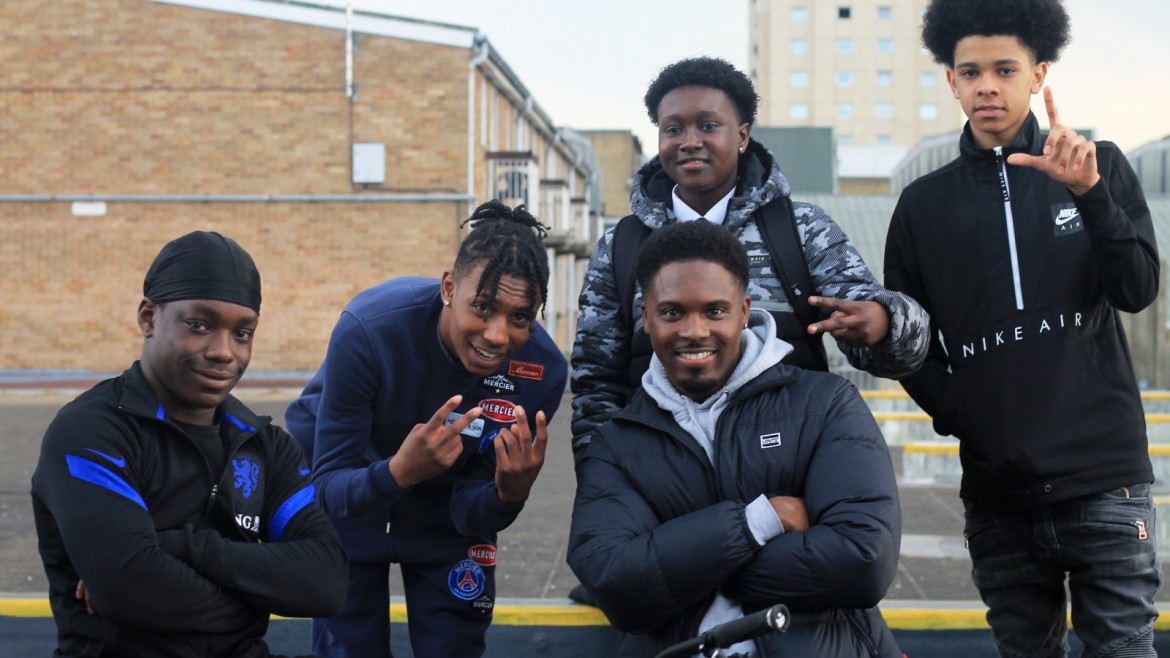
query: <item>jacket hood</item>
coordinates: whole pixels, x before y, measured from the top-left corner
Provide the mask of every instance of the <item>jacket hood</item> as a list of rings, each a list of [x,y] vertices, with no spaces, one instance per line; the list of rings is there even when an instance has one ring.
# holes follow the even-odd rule
[[[661,409],[672,414],[681,427],[698,440],[710,456],[710,447],[718,417],[736,391],[779,362],[793,350],[792,346],[776,337],[775,320],[769,312],[753,308],[749,313],[748,328],[741,332],[743,351],[739,361],[723,388],[713,394],[703,402],[699,403],[677,391],[669,380],[662,362],[654,354],[647,372],[643,375],[642,387]]]
[[[1042,136],[1037,119],[1034,114],[1030,111],[1019,133],[1013,142],[1002,149],[1005,156],[1014,153],[1023,153],[1040,154],[1043,144]],[[965,125],[960,140],[960,152],[963,157],[978,162],[994,162],[996,157],[993,149],[985,149],[976,145],[968,121]]]
[[[764,145],[750,138],[748,147],[739,158],[736,191],[729,204],[725,226],[732,229],[748,222],[755,211],[775,199],[790,194],[790,187],[773,155]],[[656,155],[639,169],[631,194],[631,210],[648,228],[655,229],[676,221],[672,208],[671,193],[676,183],[663,171],[659,156]]]

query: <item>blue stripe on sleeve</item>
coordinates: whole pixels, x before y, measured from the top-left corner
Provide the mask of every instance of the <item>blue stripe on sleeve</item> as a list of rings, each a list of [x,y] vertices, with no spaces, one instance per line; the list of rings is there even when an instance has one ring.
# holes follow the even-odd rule
[[[147,511],[147,506],[138,492],[124,479],[105,467],[81,457],[65,454],[68,469],[71,475],[79,479],[105,488],[134,502]]]
[[[269,536],[271,541],[279,541],[284,530],[289,521],[302,509],[315,501],[315,488],[310,484],[290,496],[276,511],[270,524]]]

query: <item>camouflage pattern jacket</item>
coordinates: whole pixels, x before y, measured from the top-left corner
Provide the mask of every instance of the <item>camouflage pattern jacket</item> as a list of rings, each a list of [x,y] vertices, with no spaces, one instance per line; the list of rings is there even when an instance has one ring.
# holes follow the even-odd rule
[[[852,366],[881,377],[900,378],[915,372],[925,359],[929,345],[929,316],[910,296],[885,289],[876,279],[841,228],[818,206],[794,201],[795,219],[817,295],[853,300],[868,300],[880,302],[889,312],[889,334],[884,341],[872,347],[856,348],[837,342]],[[571,357],[572,420],[573,448],[578,460],[593,430],[614,416],[627,402],[632,393],[628,381],[631,339],[619,312],[620,297],[612,263],[613,229],[601,237],[587,268],[579,301],[578,329]],[[789,195],[790,188],[771,152],[753,139],[740,159],[737,190],[729,204],[724,225],[746,246],[751,266],[748,290],[753,308],[790,313],[794,311],[775,272],[753,214],[772,200]],[[676,221],[670,200],[674,184],[655,157],[641,168],[631,194],[631,210],[652,230]],[[632,316],[640,328],[641,290],[636,291]]]

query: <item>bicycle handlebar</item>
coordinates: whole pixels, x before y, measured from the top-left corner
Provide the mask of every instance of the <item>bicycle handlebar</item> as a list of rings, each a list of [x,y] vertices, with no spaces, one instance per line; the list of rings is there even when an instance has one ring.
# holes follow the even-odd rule
[[[773,631],[782,632],[787,630],[790,619],[787,607],[781,603],[771,607],[716,626],[694,638],[672,645],[658,654],[655,658],[689,658],[698,653],[711,656],[715,650],[729,647],[739,642],[757,637]]]

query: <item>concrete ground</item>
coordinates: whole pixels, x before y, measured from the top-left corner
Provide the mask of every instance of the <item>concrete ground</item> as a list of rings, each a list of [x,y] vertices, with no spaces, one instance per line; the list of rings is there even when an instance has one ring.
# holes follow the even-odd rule
[[[52,625],[44,613],[22,614],[7,612],[24,600],[35,609],[47,611],[47,605],[41,606],[48,587],[38,556],[29,495],[29,481],[37,459],[41,434],[57,409],[78,391],[26,384],[20,387],[0,387],[0,416],[2,420],[0,472],[0,654],[9,655],[3,648],[13,637],[48,654],[52,646]],[[546,463],[523,515],[499,537],[497,576],[498,589],[497,626],[492,633],[505,633],[507,624],[499,615],[507,610],[528,610],[519,616],[521,626],[535,605],[564,606],[568,592],[578,582],[564,562],[574,489],[573,461],[569,444],[569,405],[568,396],[552,424],[550,446]],[[979,628],[983,608],[970,581],[970,563],[962,542],[963,515],[957,487],[900,483],[903,518],[903,541],[899,572],[882,606],[894,628],[914,629],[917,610],[952,610],[967,621],[957,628]],[[238,389],[238,394],[259,413],[273,416],[281,422],[285,406],[298,392],[287,382],[273,382],[273,386],[254,384]],[[593,609],[577,607],[574,625],[605,623]],[[304,622],[287,622],[282,632],[303,640],[307,627]],[[4,615],[31,616],[26,624],[4,624]],[[895,470],[901,474],[900,447],[892,447]],[[400,580],[392,576],[392,595],[401,596]],[[1157,600],[1170,603],[1170,591],[1164,588]],[[984,632],[980,641],[986,651],[990,638]],[[528,655],[546,655],[543,650]]]

